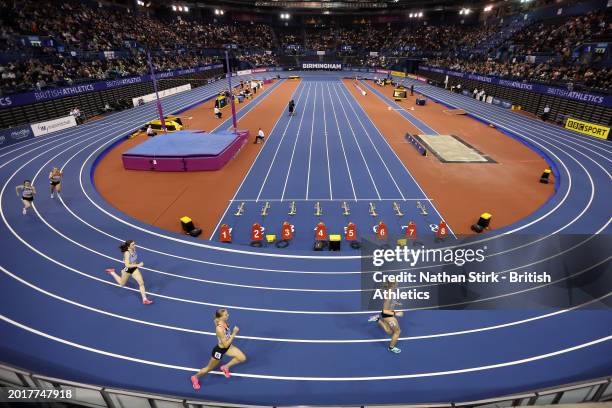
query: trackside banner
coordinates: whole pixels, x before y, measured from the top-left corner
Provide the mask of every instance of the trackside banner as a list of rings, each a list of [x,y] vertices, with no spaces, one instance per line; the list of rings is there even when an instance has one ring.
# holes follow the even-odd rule
[[[305,70],[342,70],[342,64],[340,63],[320,63],[316,62],[318,63],[302,63],[302,69]]]
[[[159,98],[163,98],[172,95],[190,90],[191,90],[191,84],[188,84],[177,87],[171,88],[164,90],[158,92]],[[142,104],[156,100],[156,96],[155,92],[150,94],[145,95],[132,99],[134,106],[138,106]]]
[[[21,141],[30,139],[34,137],[30,125],[25,125],[23,126],[0,130],[0,147],[7,146]]]
[[[609,96],[586,92],[571,91],[567,89],[513,80],[504,79],[493,76],[473,74],[425,66],[419,66],[419,70],[439,73],[444,75],[448,75],[487,83],[516,89],[520,89],[547,95],[550,95],[583,102],[590,104],[608,107],[612,107],[612,96]]]
[[[568,118],[565,125],[565,128],[577,132],[594,137],[602,139],[608,139],[610,132],[610,128],[603,126],[570,118]]]
[[[0,109],[8,108],[71,96],[114,88],[132,84],[143,83],[152,80],[151,74],[138,77],[119,78],[114,80],[108,80],[85,84],[59,88],[55,88],[0,97]],[[156,74],[157,79],[163,79],[203,72],[214,69],[223,68],[222,64],[211,65],[187,69],[163,72]]]
[[[67,116],[47,121],[35,123],[31,125],[31,129],[34,137],[38,137],[61,130],[76,126],[77,124],[74,116]]]

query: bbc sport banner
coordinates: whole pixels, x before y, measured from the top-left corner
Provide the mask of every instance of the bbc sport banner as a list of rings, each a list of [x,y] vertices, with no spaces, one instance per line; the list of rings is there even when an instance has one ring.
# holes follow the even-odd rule
[[[606,140],[609,136],[610,132],[610,128],[608,127],[590,123],[570,118],[568,118],[565,125],[565,128],[570,130],[594,137]]]
[[[122,78],[114,80],[108,80],[91,83],[60,88],[55,88],[0,97],[0,109],[9,108],[24,105],[76,95],[124,86],[127,85],[146,82],[152,80],[152,75],[144,75],[146,76]],[[164,79],[179,76],[203,72],[213,69],[222,68],[223,64],[216,64],[194,68],[163,72],[156,74],[157,79]]]
[[[498,77],[483,75],[473,74],[425,66],[419,66],[420,70],[439,73],[445,75],[449,75],[462,78],[479,81],[511,88],[524,90],[542,94],[551,95],[573,100],[584,102],[590,104],[608,107],[612,107],[612,96],[609,96],[585,92],[571,91],[566,89],[538,84],[504,79]]]

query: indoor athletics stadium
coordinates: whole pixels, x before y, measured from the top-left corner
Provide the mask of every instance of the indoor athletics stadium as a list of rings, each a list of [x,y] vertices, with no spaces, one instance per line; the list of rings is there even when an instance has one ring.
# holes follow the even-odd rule
[[[0,407],[216,408],[337,407],[347,408],[497,408],[521,406],[612,407],[612,3],[607,0],[0,0]]]

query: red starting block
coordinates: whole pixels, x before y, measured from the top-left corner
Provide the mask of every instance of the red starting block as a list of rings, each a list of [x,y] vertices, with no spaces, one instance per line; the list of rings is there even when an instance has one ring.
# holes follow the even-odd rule
[[[412,221],[410,221],[406,229],[406,235],[405,235],[407,239],[416,239],[416,226],[414,222]]]
[[[220,227],[220,241],[222,242],[231,243],[232,239],[231,238],[231,230],[227,224],[222,224]]]
[[[357,233],[356,230],[356,226],[353,222],[349,222],[347,226],[345,228],[345,240],[348,241],[352,241],[356,240]]]
[[[327,240],[328,237],[326,228],[324,222],[320,222],[316,225],[315,230],[315,240],[319,241],[323,241]]]
[[[263,228],[257,223],[252,224],[251,240],[254,241],[262,241],[263,239]]]
[[[381,221],[380,221],[377,226],[376,231],[377,238],[380,240],[386,240],[387,238],[387,227],[385,223]]]
[[[438,229],[438,230],[436,233],[436,237],[439,239],[445,239],[448,235],[448,228],[445,221],[442,220],[439,224]]]
[[[288,222],[286,221],[284,222],[283,223],[281,233],[282,239],[287,241],[292,240],[293,236],[294,228],[295,227]]]

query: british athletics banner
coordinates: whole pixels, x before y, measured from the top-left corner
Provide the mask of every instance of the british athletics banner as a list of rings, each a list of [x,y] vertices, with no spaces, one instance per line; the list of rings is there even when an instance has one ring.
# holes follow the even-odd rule
[[[419,66],[420,70],[439,73],[444,75],[448,75],[487,83],[516,89],[520,89],[547,95],[550,95],[607,107],[612,107],[612,96],[608,96],[599,94],[585,92],[573,91],[561,88],[538,84],[505,79],[493,76],[473,74],[425,66]]]
[[[41,91],[36,91],[4,96],[0,97],[0,109],[36,103],[76,95],[92,92],[100,91],[132,84],[147,82],[152,80],[151,74],[138,77],[128,77],[71,86],[67,87],[46,89]],[[157,79],[162,79],[203,72],[213,69],[222,68],[222,64],[211,65],[187,69],[162,72],[156,74]]]

